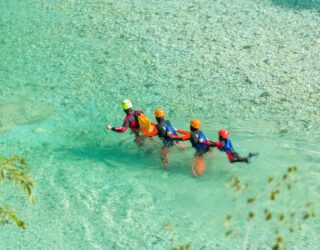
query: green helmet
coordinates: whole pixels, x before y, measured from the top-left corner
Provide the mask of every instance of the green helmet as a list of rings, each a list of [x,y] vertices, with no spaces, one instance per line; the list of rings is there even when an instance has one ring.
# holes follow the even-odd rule
[[[126,99],[124,100],[123,100],[121,104],[123,109],[124,110],[128,110],[126,109],[132,108],[132,104],[130,100]]]

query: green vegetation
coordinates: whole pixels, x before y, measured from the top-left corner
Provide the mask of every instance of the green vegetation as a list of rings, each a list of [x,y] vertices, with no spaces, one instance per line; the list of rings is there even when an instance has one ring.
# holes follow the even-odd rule
[[[32,193],[32,189],[34,188],[35,184],[33,180],[28,176],[30,170],[26,163],[24,159],[14,156],[10,158],[0,157],[0,184],[2,184],[6,181],[10,182],[14,185],[18,186],[22,191],[28,198],[31,203],[35,203],[35,199]],[[18,218],[12,208],[8,204],[3,204],[0,200],[0,224],[5,224],[13,222],[19,227],[25,229],[26,225],[25,222]]]
[[[190,250],[191,249],[190,245],[191,247],[191,243],[187,243],[189,244],[181,245],[178,247],[174,247],[173,250]]]
[[[303,224],[308,220],[316,218],[315,200],[311,202],[305,199],[311,198],[306,196],[299,198],[295,197],[291,191],[293,187],[297,184],[297,179],[296,175],[297,169],[296,165],[288,168],[282,176],[276,177],[271,176],[267,180],[262,190],[251,190],[248,184],[242,183],[237,177],[233,177],[226,185],[229,190],[233,190],[236,195],[236,199],[246,212],[238,212],[233,211],[232,214],[227,214],[224,220],[224,225],[226,228],[225,236],[239,238],[243,239],[242,249],[248,248],[250,234],[253,234],[256,228],[263,228],[264,232],[274,234],[274,244],[270,243],[270,248],[274,250],[287,248],[285,237],[289,233],[299,232],[303,230]],[[238,221],[247,221],[244,226],[239,225]],[[290,204],[290,200],[296,200],[295,205]]]

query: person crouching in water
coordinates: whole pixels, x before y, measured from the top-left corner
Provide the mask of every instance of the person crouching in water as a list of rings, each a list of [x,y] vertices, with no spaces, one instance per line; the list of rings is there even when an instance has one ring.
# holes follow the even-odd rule
[[[111,130],[118,133],[123,133],[129,128],[135,136],[135,140],[134,141],[138,146],[142,146],[144,142],[144,137],[140,132],[140,127],[139,123],[138,118],[139,115],[144,114],[143,111],[139,110],[133,110],[131,101],[126,99],[127,100],[122,101],[122,107],[124,112],[126,113],[126,117],[124,118],[123,125],[119,127],[113,127],[110,123],[107,127],[107,129]]]
[[[213,147],[217,147],[220,151],[222,151],[226,153],[229,159],[230,163],[242,162],[249,163],[250,163],[250,158],[259,154],[257,153],[249,153],[247,157],[240,157],[238,153],[234,151],[233,146],[230,139],[229,138],[229,131],[225,129],[220,129],[218,133],[219,138],[219,142],[209,142],[209,145]]]
[[[192,161],[192,172],[194,176],[199,176],[203,174],[205,170],[205,160],[204,156],[209,150],[210,152],[210,145],[211,145],[201,130],[200,132],[201,125],[201,121],[197,119],[192,119],[190,122],[190,132],[188,131],[176,130],[180,133],[186,135],[182,137],[175,137],[176,139],[183,140],[190,140],[192,147],[194,147],[196,152]]]
[[[154,115],[157,121],[157,124],[152,123],[153,127],[153,128],[151,132],[147,131],[146,129],[142,129],[143,133],[148,136],[151,137],[158,135],[158,137],[162,139],[163,143],[163,145],[161,149],[160,148],[160,152],[162,163],[164,168],[168,168],[169,163],[168,160],[168,156],[170,152],[170,148],[175,145],[178,145],[178,141],[174,139],[178,134],[176,129],[172,126],[170,121],[169,120],[165,120],[165,113],[163,109],[159,108],[157,108],[154,113]]]

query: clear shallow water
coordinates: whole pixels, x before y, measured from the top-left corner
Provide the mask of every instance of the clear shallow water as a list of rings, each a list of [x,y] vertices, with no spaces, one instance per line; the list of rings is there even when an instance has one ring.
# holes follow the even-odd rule
[[[15,203],[19,214],[28,222],[28,230],[22,231],[12,226],[6,226],[1,232],[0,249],[167,249],[190,242],[192,249],[242,249],[244,236],[226,238],[223,223],[226,214],[235,210],[245,215],[236,222],[242,227],[246,222],[244,204],[225,188],[225,183],[233,176],[238,176],[256,190],[265,187],[268,175],[281,176],[289,165],[297,165],[299,169],[299,180],[291,195],[283,198],[279,206],[302,207],[301,200],[311,200],[319,194],[319,176],[320,102],[319,72],[320,37],[318,3],[306,4],[302,1],[290,2],[288,6],[279,1],[235,1],[231,3],[220,1],[164,1],[158,2],[132,1],[35,1],[0,3],[0,51],[1,55],[0,74],[0,139],[2,155],[20,154],[32,165],[32,174],[37,183],[35,193],[38,200],[35,206],[28,205],[11,190],[9,202]],[[155,149],[151,152],[138,150],[132,142],[132,135],[107,133],[103,128],[107,123],[121,124],[123,116],[119,103],[124,98],[130,98],[136,107],[151,115],[155,107],[162,106],[175,126],[186,129],[191,118],[197,117],[203,120],[203,130],[209,138],[215,139],[217,130],[222,126],[231,129],[233,142],[240,153],[259,151],[261,156],[253,160],[251,165],[230,165],[224,155],[214,151],[214,158],[208,157],[206,175],[197,179],[191,178],[190,165],[193,151],[173,152],[170,159],[171,168],[167,171],[162,171],[158,150],[160,144],[149,142],[148,146]],[[319,238],[319,220],[305,224],[302,233],[284,233],[289,249],[317,249]],[[265,249],[274,243],[273,226],[255,228],[248,238],[249,247]],[[262,210],[269,202],[257,204]]]

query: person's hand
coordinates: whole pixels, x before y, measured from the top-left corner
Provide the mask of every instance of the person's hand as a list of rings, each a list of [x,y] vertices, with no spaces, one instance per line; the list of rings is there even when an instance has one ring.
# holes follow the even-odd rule
[[[109,124],[107,127],[107,129],[111,130],[112,129],[112,125]]]
[[[204,141],[201,137],[199,140],[200,143],[203,143]]]

